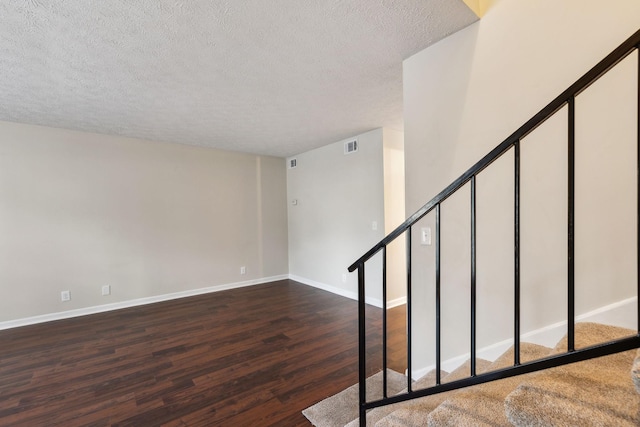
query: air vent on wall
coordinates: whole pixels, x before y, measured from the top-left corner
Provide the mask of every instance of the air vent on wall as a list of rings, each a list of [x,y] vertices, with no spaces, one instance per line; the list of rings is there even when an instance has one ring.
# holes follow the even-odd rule
[[[353,153],[358,151],[358,143],[357,139],[353,139],[353,140],[346,141],[344,144],[344,154],[348,154]]]
[[[289,167],[290,169],[298,167],[297,166],[297,159],[295,158],[291,158],[293,159],[289,159]]]

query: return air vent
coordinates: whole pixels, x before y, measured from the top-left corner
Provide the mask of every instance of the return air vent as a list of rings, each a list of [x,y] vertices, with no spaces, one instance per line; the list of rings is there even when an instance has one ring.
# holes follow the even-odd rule
[[[291,158],[293,159],[289,159],[289,165],[288,163],[289,169],[296,168],[297,166],[297,158]]]
[[[353,140],[346,141],[344,144],[344,154],[348,154],[353,153],[358,151],[358,143],[357,139],[353,139]]]

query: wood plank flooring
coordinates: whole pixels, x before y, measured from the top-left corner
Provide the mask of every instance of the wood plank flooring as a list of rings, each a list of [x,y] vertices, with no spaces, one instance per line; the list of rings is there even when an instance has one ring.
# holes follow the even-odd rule
[[[357,382],[357,302],[291,281],[277,282],[4,331],[0,331],[0,426],[309,426],[301,410]],[[405,368],[405,309],[398,307],[388,311],[390,338],[389,367],[403,373]],[[370,375],[381,367],[381,310],[368,306],[368,354]]]

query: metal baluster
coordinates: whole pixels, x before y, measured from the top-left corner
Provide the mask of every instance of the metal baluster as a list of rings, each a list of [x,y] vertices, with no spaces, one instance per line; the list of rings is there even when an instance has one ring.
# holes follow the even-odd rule
[[[575,95],[568,100],[568,315],[568,351],[572,353],[575,349],[575,248],[574,244],[575,210]]]
[[[387,262],[387,246],[385,245],[382,249],[383,266],[382,277],[383,282],[382,284],[383,288],[382,303],[382,335],[383,346],[382,350],[383,366],[383,397],[387,399],[387,327],[387,274],[386,270]]]
[[[514,365],[520,365],[520,139],[514,143],[514,236]]]
[[[476,177],[474,174],[471,178],[471,259],[471,360],[471,376],[476,376]]]
[[[637,280],[637,320],[638,324],[637,328],[640,335],[640,45],[636,46],[637,62],[637,122],[637,182],[637,222],[636,226],[637,240],[636,256]]]
[[[412,390],[411,386],[412,370],[411,344],[412,340],[412,324],[411,326],[412,315],[411,306],[412,308],[411,293],[412,282],[411,251],[411,237],[412,227],[409,227],[407,233],[407,256],[407,305],[406,309],[407,323],[407,390],[410,394]]]
[[[366,340],[365,336],[366,332],[365,321],[365,268],[364,263],[358,264],[358,291],[359,345],[359,409],[360,423],[361,427],[366,427],[366,411],[363,406],[366,402]]]
[[[435,219],[436,217],[435,241],[436,245],[435,252],[436,284],[435,282],[436,290],[436,309],[435,307],[436,315],[436,385],[441,384],[441,280],[441,257],[440,259],[441,253],[440,223],[441,219],[440,214],[441,210],[440,209],[441,206],[439,202],[436,206]]]

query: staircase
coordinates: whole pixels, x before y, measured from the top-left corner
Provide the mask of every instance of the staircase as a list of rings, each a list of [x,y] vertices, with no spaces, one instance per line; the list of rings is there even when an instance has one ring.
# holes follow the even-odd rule
[[[378,427],[421,426],[439,427],[480,426],[640,426],[640,352],[630,350],[603,357],[515,377],[433,395],[374,409],[367,413],[367,425]],[[359,427],[356,384],[350,391],[326,399],[316,411],[306,414],[316,427]],[[635,335],[636,331],[613,326],[591,323],[577,323],[576,328],[576,346],[581,347],[592,346],[618,338]],[[530,343],[521,343],[521,356],[523,361],[533,361],[565,352],[567,347],[566,335],[553,349]],[[513,346],[493,362],[480,359],[476,360],[476,367],[481,374],[495,372],[510,366],[514,356]],[[447,383],[465,378],[469,372],[471,363],[467,361],[451,373],[441,372],[442,382]],[[388,393],[406,393],[398,387],[407,379],[403,375],[389,370]],[[380,389],[382,375],[379,373],[367,380],[367,396],[372,400]],[[435,386],[436,372],[432,371],[412,384],[415,390]]]
[[[441,403],[431,411],[411,408],[399,408],[372,425],[377,427],[402,426],[542,426],[640,426],[640,394],[635,390],[630,373],[636,351],[632,350],[617,354],[525,375],[505,379],[451,392],[441,398]],[[597,324],[578,323],[576,327],[578,347],[587,346],[617,337],[633,335],[635,331]],[[524,360],[533,360],[566,351],[566,337],[553,349],[524,342],[521,349]],[[513,349],[510,349],[485,369],[489,372],[508,367],[513,359]],[[359,425],[357,420],[349,426]],[[421,402],[420,398],[411,402]]]
[[[638,398],[629,375],[636,349],[640,347],[640,304],[636,314],[639,326],[636,330],[625,330],[603,325],[577,323],[575,258],[576,178],[576,98],[595,82],[631,55],[637,55],[637,130],[638,144],[634,156],[640,169],[640,32],[638,31],[561,94],[350,266],[349,271],[358,273],[359,357],[358,417],[348,425],[404,426],[423,425],[441,426],[486,425],[640,425]],[[566,145],[567,159],[566,198],[567,220],[566,225],[567,267],[566,290],[566,337],[551,350],[522,341],[520,257],[520,156],[525,137],[552,118],[566,116]],[[512,349],[488,365],[478,357],[477,293],[477,204],[476,177],[507,153],[513,156],[513,257],[506,261],[513,264],[513,305],[509,307],[513,320]],[[388,391],[390,381],[386,358],[386,327],[387,247],[400,237],[406,239],[407,317],[407,372],[413,373],[412,293],[416,285],[412,281],[412,263],[425,261],[413,259],[411,237],[420,220],[429,214],[435,217],[435,290],[433,312],[435,319],[434,341],[431,348],[435,354],[435,370],[426,377],[414,383],[410,378],[405,378],[406,387],[398,393]],[[443,354],[442,345],[441,291],[446,285],[441,278],[441,204],[462,190],[469,193],[470,217],[469,332],[469,366],[446,375],[441,369]],[[365,275],[376,263],[367,264],[376,254],[382,261],[382,344],[383,352],[379,394],[374,397],[365,387],[367,369],[365,309],[366,286]],[[640,172],[636,183],[636,209],[635,240],[640,241]],[[633,255],[640,278],[640,249]],[[637,280],[636,299],[640,293],[640,279]]]

